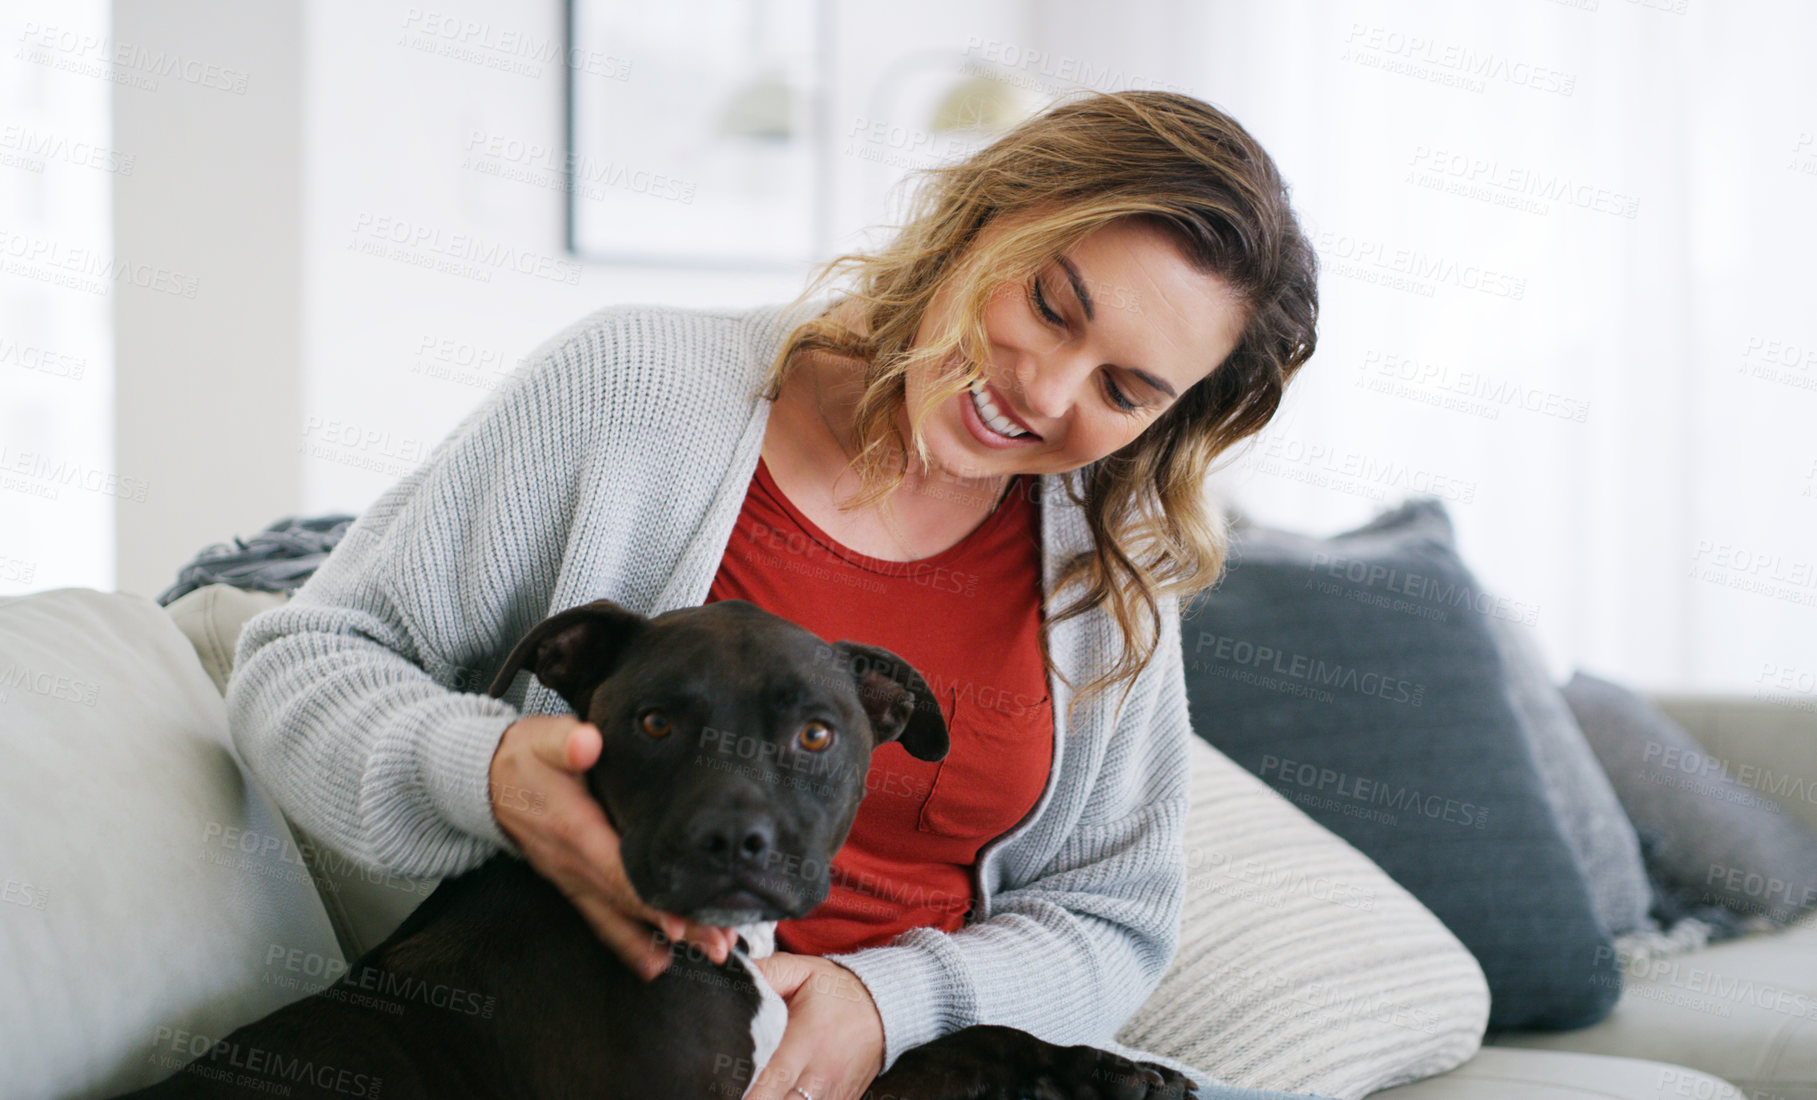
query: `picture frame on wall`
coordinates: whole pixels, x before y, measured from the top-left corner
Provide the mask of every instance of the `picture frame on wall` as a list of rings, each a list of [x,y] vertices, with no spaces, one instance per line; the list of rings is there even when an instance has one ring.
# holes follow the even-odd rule
[[[621,264],[763,269],[799,268],[824,254],[828,238],[829,175],[826,106],[828,14],[822,0],[568,0],[568,127],[569,249],[583,260]]]

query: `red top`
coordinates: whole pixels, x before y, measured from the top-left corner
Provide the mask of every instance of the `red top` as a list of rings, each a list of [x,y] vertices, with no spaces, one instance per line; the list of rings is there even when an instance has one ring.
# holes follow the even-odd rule
[[[1011,829],[1033,809],[1046,785],[1053,754],[1052,707],[1039,650],[1042,563],[1035,478],[1018,475],[1004,500],[980,526],[943,553],[908,563],[871,558],[835,542],[785,499],[761,458],[706,602],[740,597],[804,627],[828,643],[846,640],[884,647],[915,666],[933,690],[948,723],[951,751],[941,763],[919,762],[893,741],[873,751],[863,799],[847,841],[832,863],[829,898],[806,918],[779,922],[776,943],[792,953],[823,955],[882,945],[913,926],[959,930],[974,899],[973,865],[982,846]]]

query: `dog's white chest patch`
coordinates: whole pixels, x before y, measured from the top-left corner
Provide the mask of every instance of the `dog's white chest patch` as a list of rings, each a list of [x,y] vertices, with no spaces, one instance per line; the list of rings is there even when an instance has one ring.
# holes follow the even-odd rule
[[[788,1008],[781,996],[775,991],[748,956],[738,952],[737,956],[752,977],[760,996],[759,1006],[751,1021],[751,1033],[753,1046],[752,1065],[750,1083],[754,1084],[781,1042],[788,1020]]]
[[[734,950],[734,955],[749,973],[759,994],[759,1004],[750,1024],[753,1047],[751,1078],[746,1090],[747,1095],[781,1042],[788,1020],[788,1005],[769,983],[752,959],[765,957],[774,952],[774,923],[742,927],[740,931],[751,948],[751,953]]]

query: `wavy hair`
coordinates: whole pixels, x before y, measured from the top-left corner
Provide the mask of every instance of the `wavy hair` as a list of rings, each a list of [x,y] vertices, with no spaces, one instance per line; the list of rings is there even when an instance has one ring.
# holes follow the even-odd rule
[[[888,244],[871,252],[849,252],[824,263],[788,309],[800,309],[829,279],[846,272],[865,332],[854,332],[823,314],[792,327],[766,377],[763,396],[776,400],[789,373],[812,352],[862,361],[866,382],[855,409],[857,495],[843,508],[858,508],[885,498],[903,485],[910,447],[927,467],[924,421],[941,404],[967,389],[990,359],[982,315],[994,292],[1021,283],[1094,230],[1120,219],[1136,219],[1163,231],[1192,268],[1222,280],[1240,303],[1244,325],[1233,353],[1159,415],[1128,445],[1064,478],[1069,499],[1082,506],[1094,545],[1062,565],[1055,587],[1084,586],[1079,599],[1041,624],[1043,666],[1061,679],[1048,651],[1051,626],[1107,602],[1126,642],[1110,669],[1074,693],[1072,705],[1123,682],[1124,696],[1159,644],[1159,596],[1177,595],[1182,603],[1218,582],[1228,549],[1227,524],[1204,490],[1215,459],[1269,423],[1291,378],[1315,350],[1317,260],[1292,212],[1287,188],[1263,147],[1229,116],[1192,96],[1139,89],[1062,99],[962,161],[923,170],[903,223]],[[932,300],[953,279],[952,323],[919,347],[913,341]],[[911,440],[903,440],[895,419],[906,403],[905,376],[912,368],[930,372],[921,407],[909,409]],[[979,242],[980,230],[999,219],[1002,232]],[[941,371],[956,352],[967,369]]]

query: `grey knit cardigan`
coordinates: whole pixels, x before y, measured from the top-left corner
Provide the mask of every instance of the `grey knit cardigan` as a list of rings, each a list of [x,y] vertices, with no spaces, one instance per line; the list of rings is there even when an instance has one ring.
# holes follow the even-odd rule
[[[566,703],[527,676],[501,701],[482,693],[513,644],[546,615],[602,597],[651,616],[705,600],[755,471],[770,405],[758,388],[791,325],[781,306],[728,313],[631,306],[599,309],[540,346],[412,472],[375,500],[292,601],[252,618],[240,637],[227,698],[233,740],[247,763],[293,821],[359,863],[410,875],[453,876],[515,846],[496,824],[488,794],[489,762],[507,726],[525,713],[566,713]],[[973,917],[958,933],[912,929],[888,945],[831,957],[863,979],[883,1017],[886,1068],[905,1050],[972,1023],[1005,1023],[1058,1043],[1117,1048],[1112,1036],[1157,985],[1176,947],[1185,876],[1181,829],[1188,802],[1188,723],[1177,600],[1162,599],[1160,648],[1119,706],[1115,689],[1083,705],[1077,729],[1066,726],[1067,686],[1050,682],[1056,733],[1051,776],[1034,812],[978,855]],[[1075,686],[1106,668],[1120,640],[1115,621],[1102,607],[1053,628],[1050,653]],[[1059,474],[1040,477],[1044,586],[1051,614],[1057,565],[1091,544],[1082,510],[1068,499]]]

